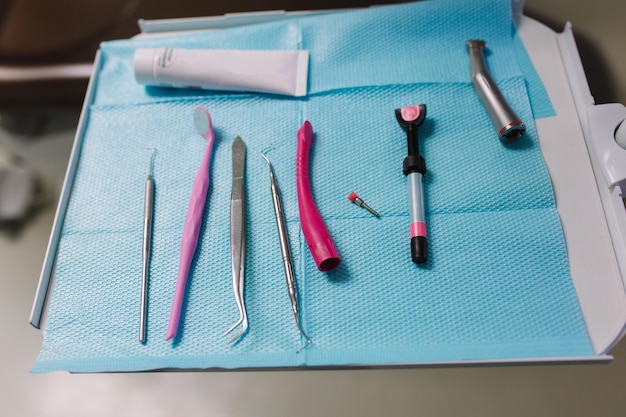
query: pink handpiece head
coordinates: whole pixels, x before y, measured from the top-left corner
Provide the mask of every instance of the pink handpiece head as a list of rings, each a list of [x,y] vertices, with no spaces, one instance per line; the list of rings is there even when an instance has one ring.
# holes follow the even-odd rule
[[[189,271],[197,246],[210,179],[209,174],[210,164],[214,140],[214,134],[210,115],[205,108],[200,106],[195,109],[194,116],[194,122],[197,132],[207,140],[206,147],[200,167],[193,182],[191,194],[181,240],[179,268],[166,337],[166,341],[176,337],[181,314]]]
[[[338,267],[341,262],[338,252],[318,210],[313,199],[310,185],[309,172],[309,162],[310,152],[313,142],[313,130],[310,122],[305,121],[297,133],[296,172],[296,181],[300,221],[304,236],[318,269],[323,272],[328,272]]]

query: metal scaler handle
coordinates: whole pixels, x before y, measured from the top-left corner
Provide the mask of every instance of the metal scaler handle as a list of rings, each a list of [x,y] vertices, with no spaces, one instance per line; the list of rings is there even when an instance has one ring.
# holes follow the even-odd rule
[[[300,317],[298,296],[295,277],[289,244],[287,229],[281,199],[281,195],[271,162],[262,152],[261,155],[268,163],[269,169],[272,199],[280,246],[286,282],[294,318],[298,329],[305,343],[297,352],[299,352],[311,345],[312,341],[303,329]]]
[[[140,325],[139,340],[142,344],[146,342],[147,313],[148,289],[148,279],[152,234],[152,229],[154,206],[154,195],[155,189],[153,175],[153,170],[154,158],[156,155],[156,149],[153,149],[153,153],[151,159],[150,171],[145,184],[144,211],[144,223],[142,245],[142,275],[141,296]]]
[[[484,57],[486,42],[482,40],[469,40],[467,43],[467,48],[469,52],[472,84],[489,115],[493,125],[501,142],[505,144],[509,144],[521,138],[525,133],[526,129],[525,125],[511,108],[494,81],[487,67]]]

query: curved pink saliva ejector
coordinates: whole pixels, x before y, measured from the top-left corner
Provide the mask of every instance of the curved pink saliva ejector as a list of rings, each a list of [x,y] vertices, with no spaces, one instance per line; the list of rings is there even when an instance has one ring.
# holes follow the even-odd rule
[[[310,122],[305,121],[297,133],[296,172],[296,181],[300,221],[303,233],[318,269],[323,272],[331,271],[340,265],[341,260],[330,235],[314,202],[310,186],[309,173],[309,160],[310,152],[313,142],[313,131]]]
[[[205,152],[199,169],[194,180],[181,242],[179,268],[166,339],[169,340],[175,337],[177,333],[186,287],[187,278],[197,245],[209,183],[209,171],[212,152],[215,139],[210,114],[204,107],[199,106],[194,111],[194,122],[197,132],[207,140]]]

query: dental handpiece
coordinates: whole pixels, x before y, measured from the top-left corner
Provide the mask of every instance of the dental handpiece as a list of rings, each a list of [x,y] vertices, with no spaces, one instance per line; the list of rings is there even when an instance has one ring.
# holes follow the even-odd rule
[[[427,172],[424,159],[419,153],[418,132],[418,127],[424,122],[426,115],[426,105],[420,104],[421,105],[409,106],[395,110],[396,119],[400,125],[406,130],[407,138],[408,155],[403,162],[403,173],[407,177],[409,201],[410,233],[411,257],[413,262],[419,264],[427,262],[428,258],[424,202],[422,180],[423,175]]]
[[[488,113],[494,127],[501,142],[505,144],[509,144],[521,138],[524,134],[526,129],[525,125],[511,108],[494,81],[486,65],[484,57],[484,51],[486,46],[486,42],[482,40],[468,40],[467,47],[470,57],[471,77],[473,86]]]

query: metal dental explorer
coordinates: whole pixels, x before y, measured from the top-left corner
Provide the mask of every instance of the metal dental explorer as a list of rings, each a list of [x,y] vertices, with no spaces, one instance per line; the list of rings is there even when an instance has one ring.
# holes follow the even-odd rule
[[[233,290],[239,314],[239,319],[229,330],[224,333],[224,337],[231,332],[242,323],[242,329],[228,343],[232,343],[239,339],[248,329],[248,321],[245,304],[244,295],[244,277],[246,238],[245,193],[245,186],[244,182],[246,151],[246,146],[241,137],[237,136],[232,147],[232,185],[230,207],[230,238]]]
[[[156,156],[156,149],[152,149],[153,152],[151,157],[149,174],[146,181],[145,187],[144,210],[143,243],[142,241],[142,259],[143,263],[142,268],[141,306],[140,315],[140,326],[139,341],[143,344],[146,340],[147,299],[148,293],[148,276],[152,229],[152,222],[154,206],[154,182],[153,178],[154,164],[154,160]]]
[[[284,214],[282,206],[280,191],[275,176],[271,162],[264,154],[267,148],[261,152],[261,156],[267,161],[269,168],[271,187],[272,199],[279,240],[288,292],[294,317],[296,322],[297,327],[302,336],[305,338],[306,342],[297,352],[299,352],[308,347],[313,342],[304,331],[301,324],[299,310],[296,284],[291,257],[287,231],[285,223]]]

